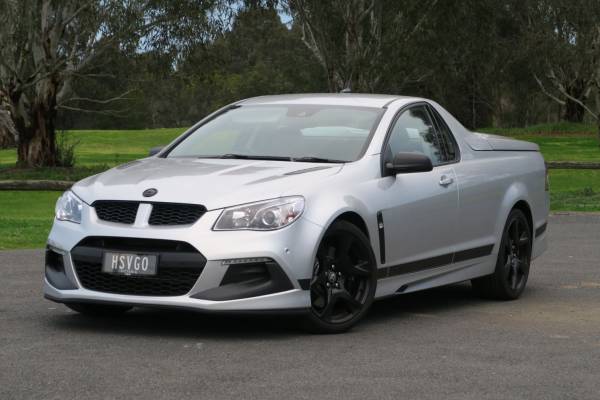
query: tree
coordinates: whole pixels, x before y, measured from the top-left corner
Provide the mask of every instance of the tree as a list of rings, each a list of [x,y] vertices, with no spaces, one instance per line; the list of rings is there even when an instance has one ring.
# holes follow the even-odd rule
[[[532,40],[532,47],[540,60],[540,73],[533,76],[543,92],[552,100],[564,107],[564,119],[571,122],[582,122],[586,110],[596,87],[596,78],[600,64],[600,50],[599,46],[600,36],[600,3],[596,0],[539,0],[533,2],[529,10],[528,24]]]
[[[303,42],[310,49],[322,66],[327,76],[329,91],[334,92],[350,87],[353,91],[372,92],[379,88],[382,78],[382,68],[389,60],[382,50],[384,42],[390,38],[395,38],[395,46],[404,46],[421,27],[438,0],[418,1],[408,0],[402,1],[376,0],[334,0],[330,1],[308,0],[287,0],[287,8],[301,28]]]
[[[2,135],[12,132],[17,147],[18,165],[28,167],[57,165],[57,153],[55,139],[55,122],[58,109],[84,111],[88,109],[74,106],[74,102],[107,105],[123,96],[117,96],[111,99],[98,99],[82,95],[78,96],[73,91],[74,81],[82,77],[94,77],[88,72],[100,54],[109,47],[116,45],[126,48],[155,47],[179,51],[188,44],[198,40],[206,40],[210,35],[208,11],[214,6],[215,1],[190,0],[169,1],[165,0],[134,0],[125,2],[117,0],[1,0],[0,13],[3,17],[0,26],[0,92],[9,112],[2,117],[6,122],[6,115],[10,116],[12,129],[0,130]]]

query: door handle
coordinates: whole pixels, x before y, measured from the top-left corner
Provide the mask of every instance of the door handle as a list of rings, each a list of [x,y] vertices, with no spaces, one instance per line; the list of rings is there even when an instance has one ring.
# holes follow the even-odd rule
[[[442,175],[439,182],[440,185],[446,187],[454,182],[453,178],[446,175]]]

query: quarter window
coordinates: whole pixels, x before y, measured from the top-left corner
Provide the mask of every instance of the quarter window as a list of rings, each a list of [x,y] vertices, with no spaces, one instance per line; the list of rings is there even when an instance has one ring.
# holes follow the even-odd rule
[[[439,165],[446,162],[443,145],[440,141],[429,113],[425,105],[419,105],[410,108],[402,113],[396,121],[391,134],[386,151],[386,158],[390,159],[396,154],[400,152],[411,152],[424,154],[430,158],[434,166]]]
[[[437,124],[438,128],[437,130],[440,138],[440,141],[444,151],[444,162],[449,163],[457,161],[459,157],[459,153],[457,144],[449,128],[445,122],[436,110],[431,107],[430,109],[433,116]]]

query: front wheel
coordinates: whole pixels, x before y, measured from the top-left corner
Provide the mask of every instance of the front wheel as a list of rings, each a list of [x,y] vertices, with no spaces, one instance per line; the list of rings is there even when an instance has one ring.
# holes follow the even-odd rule
[[[346,331],[360,320],[365,314],[373,301],[377,282],[376,275],[377,268],[375,258],[369,240],[363,232],[354,225],[345,221],[338,221],[331,226],[326,233],[318,249],[310,285],[311,307],[307,320],[307,326],[312,332],[321,333],[340,333]]]
[[[513,300],[518,298],[524,290],[528,279],[530,264],[532,244],[532,232],[526,217],[522,211],[514,208],[509,215],[504,229],[496,265],[495,272],[491,275],[472,280],[473,289],[482,297],[504,300]]]

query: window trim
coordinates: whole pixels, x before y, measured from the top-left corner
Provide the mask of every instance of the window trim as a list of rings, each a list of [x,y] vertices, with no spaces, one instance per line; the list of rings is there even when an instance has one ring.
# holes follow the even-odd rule
[[[438,124],[434,115],[429,108],[433,108],[427,101],[419,101],[417,102],[410,103],[401,107],[395,114],[387,129],[385,138],[380,151],[380,172],[382,177],[386,177],[385,160],[387,146],[388,146],[391,135],[397,121],[403,113],[414,107],[421,106],[425,106],[426,109],[433,123],[436,136],[440,139]],[[454,164],[460,162],[461,158],[460,149],[453,134],[441,116],[439,116],[450,132],[451,138],[455,143],[458,154],[455,161],[451,161],[437,164],[432,168]]]
[[[455,136],[446,122],[443,118],[439,113],[431,104],[427,103],[427,107],[436,127],[436,133],[441,140],[442,139],[441,124],[446,128],[449,134],[451,140],[455,146],[456,152],[454,159],[440,164],[437,166],[454,164],[460,162],[461,158],[461,151]]]

